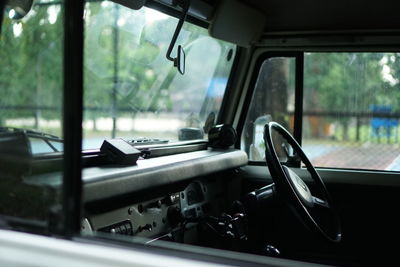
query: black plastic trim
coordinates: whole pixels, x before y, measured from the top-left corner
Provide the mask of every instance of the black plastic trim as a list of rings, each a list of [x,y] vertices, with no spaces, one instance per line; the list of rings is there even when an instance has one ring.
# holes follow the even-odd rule
[[[224,120],[222,119],[227,117],[228,108],[227,105],[234,94],[234,89],[232,85],[234,81],[238,74],[238,68],[243,48],[236,46],[236,50],[234,59],[227,83],[224,96],[223,97],[221,106],[217,119],[217,124],[227,123],[229,122],[222,121]]]
[[[304,63],[304,53],[299,52],[301,53],[295,53],[297,54],[295,58],[296,58],[295,83],[295,100],[294,123],[294,130],[293,135],[295,139],[301,147],[302,135],[302,129],[303,107],[303,97]]]
[[[80,232],[81,225],[81,195],[82,191],[81,170],[82,127],[83,109],[83,52],[84,30],[84,23],[83,19],[84,13],[84,0],[76,0],[72,1],[66,0],[64,4],[64,85],[63,108],[63,125],[64,147],[63,186],[63,203],[64,227],[61,231],[66,237],[70,237]]]
[[[174,8],[155,1],[153,0],[148,0],[145,5],[146,7],[154,9],[159,11],[170,16],[174,17],[178,19],[181,15],[181,11],[178,10]],[[208,28],[209,24],[209,23],[194,17],[189,14],[188,14],[184,22],[188,22],[204,28]]]

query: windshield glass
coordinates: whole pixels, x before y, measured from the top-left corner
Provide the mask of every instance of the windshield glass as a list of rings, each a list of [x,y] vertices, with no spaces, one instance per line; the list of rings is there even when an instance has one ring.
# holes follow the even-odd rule
[[[62,55],[63,29],[61,11],[61,2],[37,1],[27,15],[21,19],[15,20],[10,19],[15,11],[12,9],[5,12],[0,39],[0,61],[2,66],[0,70],[0,87],[1,91],[0,104],[0,133],[6,134],[21,128],[38,132],[45,132],[60,137],[62,133],[62,86],[63,82],[62,75]],[[53,148],[36,133],[28,133],[30,149],[33,154],[50,152],[62,150],[62,143],[58,142]]]
[[[209,37],[207,30],[192,24],[184,23],[171,56],[176,58],[176,48],[179,44],[184,48],[186,56],[186,70],[184,75],[180,74],[171,61],[166,59],[166,54],[178,20],[157,11],[145,7],[139,10],[132,10],[108,1],[86,3],[85,14],[85,84],[84,137],[83,148],[99,148],[105,138],[123,138],[129,140],[141,141],[150,139],[152,143],[161,143],[205,138],[208,130],[205,122],[215,121],[218,114],[235,54],[235,46]]]
[[[211,38],[208,34],[207,29],[185,22],[179,35],[171,56],[176,57],[177,46],[182,45],[186,55],[186,72],[182,76],[165,55],[176,27],[178,19],[145,7],[139,10],[132,10],[109,1],[97,1],[85,3],[84,78],[84,120],[82,125],[84,133],[83,149],[99,148],[104,139],[120,138],[146,144],[199,139],[206,139],[209,126],[216,121],[234,59],[236,50],[235,45]],[[59,2],[45,1],[35,1],[32,9],[27,16],[19,20],[4,19],[1,47],[1,62],[8,67],[1,69],[0,80],[2,91],[0,102],[0,131],[10,131],[10,128],[21,128],[50,134],[61,137],[62,129],[61,119],[62,115],[62,27],[60,16],[61,7]],[[55,140],[48,142],[30,135],[30,147],[33,154],[47,153],[62,150],[62,143]]]
[[[0,220],[3,215],[21,218],[33,221],[36,226],[46,226],[50,216],[54,216],[61,208],[62,185],[61,174],[63,164],[62,159],[45,165],[39,160],[35,162],[35,155],[63,150],[62,133],[63,118],[62,114],[63,92],[63,2],[36,1],[29,12],[22,18],[15,19],[15,9],[8,9],[4,14],[0,38],[0,197]],[[47,173],[40,175],[45,169]]]

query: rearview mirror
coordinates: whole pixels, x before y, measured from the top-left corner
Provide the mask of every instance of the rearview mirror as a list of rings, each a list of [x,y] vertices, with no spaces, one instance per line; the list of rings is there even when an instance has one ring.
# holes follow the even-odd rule
[[[183,48],[180,44],[178,47],[177,56],[174,60],[174,65],[182,75],[185,73],[185,53]]]
[[[31,9],[32,8],[33,0],[10,0],[6,2],[5,11],[10,19],[17,20],[21,19],[26,16]]]

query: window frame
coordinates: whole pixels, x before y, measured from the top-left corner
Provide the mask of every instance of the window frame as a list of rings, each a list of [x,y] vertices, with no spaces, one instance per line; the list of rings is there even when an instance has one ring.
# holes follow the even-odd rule
[[[261,68],[264,62],[269,59],[278,57],[295,58],[295,83],[294,124],[294,131],[293,135],[296,141],[301,145],[302,130],[303,98],[303,86],[304,52],[290,51],[268,51],[261,54],[256,60],[253,71],[251,75],[249,86],[244,100],[243,107],[248,107],[243,109],[242,110],[237,127],[238,136],[242,136],[251,101],[256,89],[256,85]],[[249,161],[249,165],[266,166],[266,162],[260,161]],[[239,138],[235,146],[237,149],[241,149],[241,138]],[[300,161],[295,163],[295,167],[300,167]]]
[[[80,233],[81,226],[82,200],[82,164],[81,160],[82,154],[82,132],[83,110],[83,64],[84,42],[84,0],[79,0],[73,1],[65,0],[64,7],[64,55],[63,65],[64,71],[63,106],[63,125],[64,147],[62,207],[63,226],[61,232],[65,238],[71,238]]]
[[[83,62],[84,56],[84,34],[85,24],[84,17],[85,3],[94,0],[80,0],[74,1],[64,0],[64,50],[63,75],[64,79],[63,94],[63,123],[64,149],[62,201],[62,210],[58,211],[57,216],[63,220],[59,230],[57,228],[57,233],[68,239],[80,236],[83,206],[82,195],[83,190],[82,173],[83,166],[82,161],[82,141],[83,133],[82,124],[83,120],[84,86],[84,66]],[[226,104],[227,98],[232,88],[233,74],[237,71],[241,52],[240,47],[236,46],[236,50],[233,63],[226,87],[217,121],[221,123]],[[170,16],[178,18],[182,13],[170,6],[150,0],[146,2],[145,6],[152,9],[157,10]],[[189,14],[186,18],[185,21],[200,27],[207,28],[210,24]]]

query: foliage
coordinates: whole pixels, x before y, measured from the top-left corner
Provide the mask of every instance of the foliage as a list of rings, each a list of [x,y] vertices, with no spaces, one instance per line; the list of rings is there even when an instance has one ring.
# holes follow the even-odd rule
[[[49,118],[60,117],[62,86],[62,45],[61,47],[62,38],[61,19],[59,15],[59,10],[56,18],[49,19],[49,10],[58,8],[53,6],[43,7],[35,6],[29,15],[20,21],[12,21],[7,18],[4,19],[2,32],[0,42],[0,60],[3,66],[0,72],[0,87],[2,91],[0,102],[1,107],[19,106],[26,107],[39,106],[54,107],[54,112],[45,112],[43,115]],[[6,109],[2,108],[0,112],[0,119],[16,117],[32,116],[32,110],[23,108],[16,110]],[[19,35],[17,31],[22,31]]]
[[[191,87],[178,74],[172,63],[166,60],[165,55],[178,20],[165,15],[153,20],[154,14],[147,14],[145,10],[133,11],[107,1],[86,2],[85,11],[84,71],[84,102],[86,119],[95,119],[99,117],[118,117],[117,112],[123,112],[134,117],[137,112],[169,112],[176,108],[174,94],[181,86]],[[46,119],[61,118],[62,92],[62,73],[63,56],[62,43],[63,37],[62,4],[36,4],[28,16],[20,21],[5,20],[0,45],[0,57],[3,67],[0,73],[0,87],[2,91],[0,118],[6,119],[15,118],[40,117]],[[197,40],[207,36],[207,30],[185,22],[176,44],[184,45],[188,56]],[[219,58],[209,57],[218,62],[216,75],[226,77],[232,66]],[[218,41],[213,41],[221,45],[221,58],[225,59],[232,45],[227,46]],[[189,109],[194,106],[188,99],[183,105]],[[197,76],[201,77],[201,72],[211,70],[203,65]]]
[[[387,87],[382,75],[382,66],[380,62],[385,54],[381,53],[311,53],[305,55],[305,74],[304,78],[305,98],[305,108],[311,110],[334,111],[365,112],[370,110],[370,104],[380,104],[379,97],[385,93],[383,89]]]
[[[379,99],[380,103],[393,106],[393,111],[400,112],[400,57],[400,53],[391,53],[385,57],[384,61],[386,62],[389,78],[390,79],[385,81],[385,85],[382,89],[380,96],[379,94]]]
[[[305,53],[304,80],[304,107],[305,111],[319,112],[327,112],[326,116],[320,118],[313,116],[309,117],[310,128],[312,137],[317,137],[324,131],[323,135],[327,135],[326,130],[329,126],[325,123],[339,123],[343,129],[343,140],[348,140],[350,135],[349,129],[351,123],[356,123],[356,140],[359,141],[361,137],[360,127],[363,122],[369,124],[370,120],[363,115],[355,115],[358,114],[367,114],[375,111],[375,106],[383,106],[392,111],[399,111],[399,97],[398,80],[396,75],[400,75],[396,61],[398,62],[398,55],[393,53],[350,53]]]

